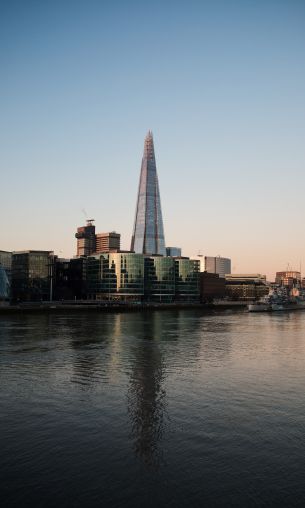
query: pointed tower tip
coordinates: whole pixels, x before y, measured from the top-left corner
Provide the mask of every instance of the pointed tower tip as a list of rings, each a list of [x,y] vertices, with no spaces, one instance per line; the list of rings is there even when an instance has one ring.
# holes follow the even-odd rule
[[[146,139],[151,138],[153,138],[153,134],[151,130],[148,130],[148,132],[146,136]]]

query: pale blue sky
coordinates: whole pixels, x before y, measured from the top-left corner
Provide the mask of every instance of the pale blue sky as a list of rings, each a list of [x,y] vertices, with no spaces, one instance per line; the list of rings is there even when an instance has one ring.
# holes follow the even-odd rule
[[[116,230],[122,234],[122,247],[129,248],[134,216],[144,137],[148,129],[153,129],[167,245],[182,246],[184,254],[229,255],[236,272],[262,272],[272,276],[277,269],[285,269],[288,263],[297,268],[301,259],[305,268],[304,201],[305,119],[305,2],[296,0],[227,1],[64,1],[28,1],[1,0],[0,5],[0,137],[1,200],[0,205],[1,238],[0,249],[11,250],[35,248],[52,249],[61,255],[72,256],[75,252],[75,229],[86,221],[82,209],[96,220],[97,231]]]

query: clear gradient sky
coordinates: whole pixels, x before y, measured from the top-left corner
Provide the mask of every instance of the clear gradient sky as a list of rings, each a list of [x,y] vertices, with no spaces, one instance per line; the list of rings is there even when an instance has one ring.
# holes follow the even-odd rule
[[[75,255],[75,229],[85,222],[84,208],[89,218],[95,218],[98,232],[116,230],[122,234],[122,248],[130,247],[144,137],[149,129],[153,130],[167,245],[181,246],[184,254],[221,255],[231,257],[234,272],[261,272],[273,277],[275,271],[290,267],[298,268],[301,260],[305,271],[304,197],[305,188],[305,0],[120,1],[2,0],[0,4],[0,121],[1,151],[0,250],[49,249],[62,256]]]

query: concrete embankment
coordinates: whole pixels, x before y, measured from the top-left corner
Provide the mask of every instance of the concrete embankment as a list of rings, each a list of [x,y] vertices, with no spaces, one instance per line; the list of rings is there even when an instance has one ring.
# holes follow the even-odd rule
[[[0,314],[44,313],[73,312],[77,313],[85,311],[88,312],[133,312],[157,310],[197,309],[222,310],[231,309],[240,310],[245,309],[246,305],[244,302],[227,302],[218,302],[214,304],[210,303],[191,303],[187,302],[165,303],[142,303],[138,304],[122,303],[116,303],[76,302],[70,303],[62,302],[22,303],[14,305],[0,305]]]

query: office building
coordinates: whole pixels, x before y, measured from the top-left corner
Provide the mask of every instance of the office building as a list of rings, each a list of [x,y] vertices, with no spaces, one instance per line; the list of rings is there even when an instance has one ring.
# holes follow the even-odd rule
[[[187,302],[199,302],[199,262],[185,258],[175,258],[159,256],[146,256],[142,254],[128,252],[110,253],[96,254],[87,258],[87,291],[88,299],[108,301],[139,302],[145,301],[150,302],[169,303],[174,301]]]
[[[182,253],[181,248],[177,247],[166,247],[166,256],[175,257],[181,257]]]
[[[87,259],[87,291],[89,299],[120,301],[142,301],[144,294],[144,255],[127,252],[125,253],[108,253],[96,254]]]
[[[51,283],[54,260],[54,254],[50,251],[41,251],[31,250],[29,251],[14,252],[12,256],[11,288],[12,294],[12,299],[15,301],[33,301],[50,300],[52,289]]]
[[[95,226],[93,225],[94,219],[87,220],[87,225],[77,228],[77,233],[74,235],[77,239],[77,257],[84,256],[88,256],[94,253],[96,249],[96,245]]]
[[[6,271],[2,265],[0,263],[0,302],[2,302],[8,300],[10,296],[10,285],[8,277]]]
[[[249,301],[256,300],[268,294],[269,292],[269,288],[266,284],[266,276],[259,274],[233,274],[229,275],[226,275],[226,286],[225,288],[226,296],[232,300]]]
[[[149,131],[145,139],[144,147],[144,151],[141,168],[135,219],[131,243],[131,251],[138,253],[150,255],[166,255],[162,215],[158,180],[154,149],[153,137],[151,132]]]
[[[298,271],[283,271],[279,272],[276,272],[276,274],[275,283],[278,285],[283,286],[290,289],[297,286],[297,287],[301,286],[301,273]]]
[[[3,267],[5,271],[9,281],[11,280],[11,276],[12,256],[12,252],[0,250],[0,266],[2,266]]]
[[[200,282],[199,278],[200,272],[200,264],[199,260],[194,260],[184,257],[179,258],[175,258],[175,300],[179,301],[188,302],[194,302],[199,301],[200,293]]]
[[[171,257],[156,256],[154,257],[145,257],[145,300],[152,301],[169,303],[173,301],[175,297],[175,260]]]
[[[219,299],[224,298],[225,294],[225,279],[218,276],[218,274],[205,272],[200,272],[200,301],[203,303],[207,303],[211,302],[215,299]]]
[[[120,249],[120,234],[117,233],[113,231],[113,232],[104,233],[100,233],[96,234],[96,244],[95,253],[99,253],[108,252],[112,250],[116,250],[119,251]]]
[[[224,278],[226,274],[231,274],[231,259],[218,256],[217,257],[205,256],[204,259],[204,271],[208,271],[206,272],[211,273],[218,274],[220,278]]]
[[[86,275],[87,261],[87,257],[82,257],[70,259],[65,259],[54,256],[54,261],[52,269],[52,277],[51,300],[82,300],[87,298]]]

